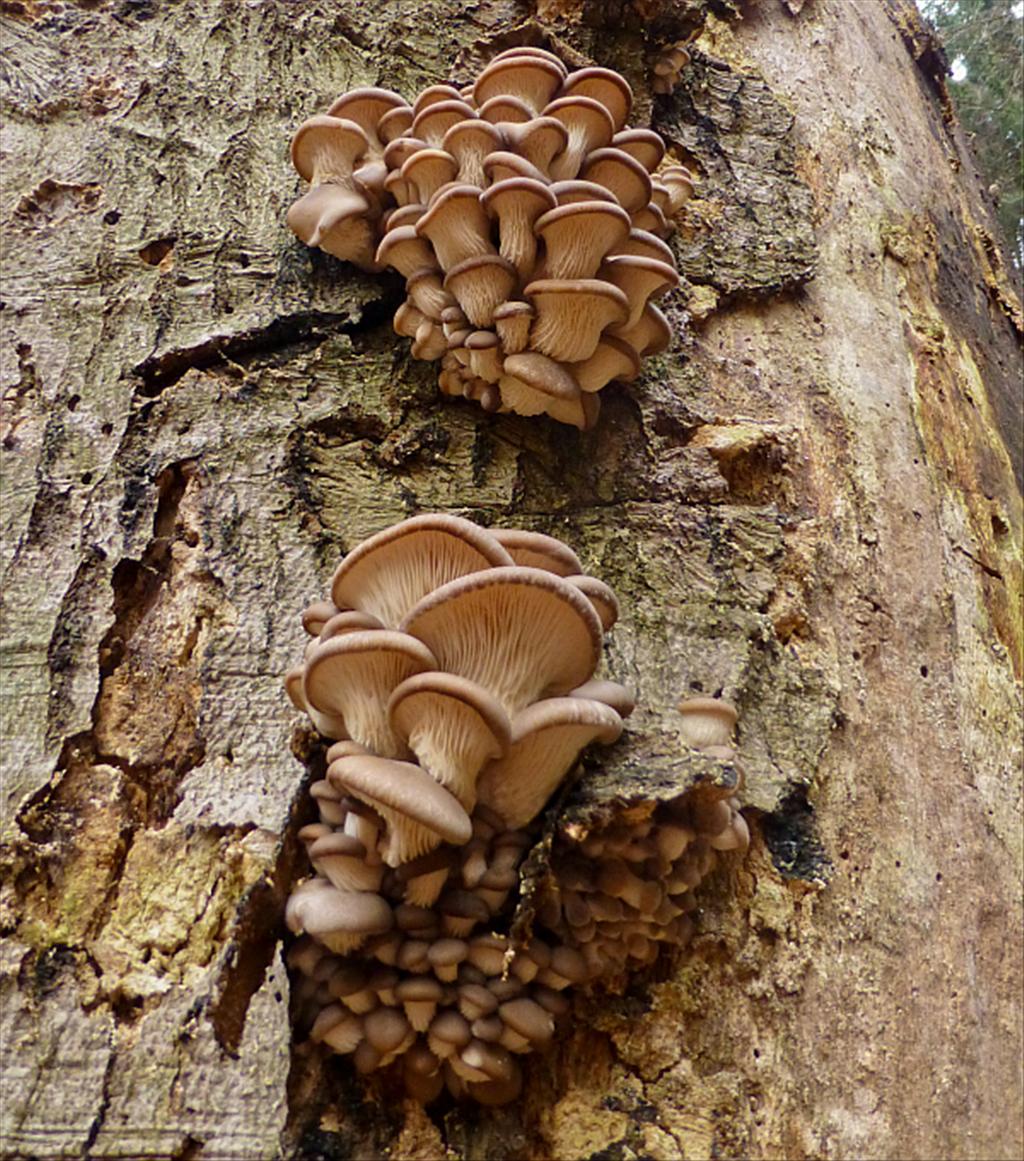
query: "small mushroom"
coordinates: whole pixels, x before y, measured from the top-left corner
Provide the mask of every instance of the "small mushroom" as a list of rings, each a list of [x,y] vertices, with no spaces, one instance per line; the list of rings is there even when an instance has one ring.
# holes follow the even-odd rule
[[[510,355],[522,352],[527,345],[530,326],[535,316],[534,308],[530,304],[519,301],[508,301],[497,307],[493,313],[492,321],[506,355]]]
[[[464,259],[450,267],[444,281],[444,286],[456,299],[470,321],[476,327],[488,327],[492,324],[494,312],[509,296],[517,282],[516,268],[505,259],[494,253],[486,253]]]
[[[487,212],[499,221],[499,253],[515,267],[520,278],[525,282],[532,275],[536,254],[535,222],[544,214],[555,207],[555,199],[547,185],[529,178],[515,177],[491,185],[480,197]]]
[[[552,161],[550,172],[551,178],[556,181],[576,179],[585,157],[594,150],[609,145],[615,131],[615,124],[605,104],[582,95],[574,95],[555,100],[545,107],[542,115],[552,117],[560,122],[567,131],[568,139],[564,151]]]
[[[297,934],[305,932],[322,942],[330,950],[342,955],[358,946],[369,936],[389,930],[393,922],[392,908],[378,895],[367,892],[341,892],[325,879],[314,878],[300,885],[289,898],[285,915],[288,928]]]
[[[416,229],[419,234],[428,238],[432,244],[440,265],[446,272],[469,259],[494,254],[494,249],[490,241],[490,222],[480,200],[480,192],[475,186],[463,183],[454,183],[438,193],[423,216],[417,223]]]
[[[509,55],[493,61],[485,68],[476,81],[473,92],[477,105],[482,106],[494,96],[511,96],[523,101],[530,109],[532,114],[537,115],[552,98],[561,86],[565,75],[564,68],[544,58],[525,55]]]
[[[494,537],[507,551],[516,565],[543,569],[562,577],[582,574],[583,568],[577,555],[565,544],[554,537],[528,530],[493,528],[489,530]]]
[[[590,279],[596,273],[604,257],[627,238],[630,228],[630,217],[621,207],[606,201],[580,201],[558,206],[538,216],[534,228],[545,244],[544,276],[549,279]]]
[[[354,755],[336,760],[328,770],[328,780],[361,800],[380,814],[388,828],[381,854],[388,866],[396,867],[434,848],[442,842],[464,843],[471,837],[472,829],[468,816],[457,800],[418,765],[370,755]]]
[[[683,718],[682,731],[685,743],[694,748],[703,750],[710,746],[728,746],[738,715],[734,705],[722,699],[701,697],[681,699],[677,707]]]

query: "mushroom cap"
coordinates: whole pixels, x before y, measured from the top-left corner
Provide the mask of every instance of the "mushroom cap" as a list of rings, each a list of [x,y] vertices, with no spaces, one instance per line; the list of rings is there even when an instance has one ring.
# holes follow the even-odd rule
[[[554,1030],[554,1022],[551,1014],[533,1000],[524,997],[508,1001],[500,1005],[499,1013],[504,1023],[539,1047],[545,1045],[551,1040]]]
[[[366,539],[347,554],[334,574],[331,585],[335,603],[359,608],[376,616],[386,625],[397,625],[410,609],[428,593],[455,578],[484,569],[512,564],[512,559],[492,535],[469,520],[441,513],[429,513],[410,518]]]
[[[567,205],[575,202],[588,201],[602,201],[617,204],[614,194],[605,187],[592,182],[575,179],[553,182],[550,187],[551,191],[555,196],[558,205]]]
[[[630,228],[630,218],[624,209],[614,203],[596,200],[575,202],[558,206],[541,214],[534,223],[535,232],[544,240],[546,251],[544,270],[547,277],[553,279],[589,279],[594,275],[605,256],[627,238]]]
[[[490,221],[480,201],[480,190],[474,185],[456,182],[437,192],[427,211],[416,225],[417,233],[430,239],[441,267],[448,271],[468,258],[494,253],[490,240]]]
[[[382,855],[389,866],[396,867],[439,845],[442,841],[459,844],[467,842],[472,835],[472,825],[466,812],[455,798],[418,765],[370,755],[354,755],[336,760],[328,769],[328,781],[352,794],[381,814],[387,824],[388,834]]]
[[[640,359],[635,350],[628,344],[603,332],[594,351],[588,359],[571,365],[570,370],[583,392],[597,392],[614,379],[629,381],[636,378],[640,371]]]
[[[545,116],[535,117],[524,123],[505,124],[502,129],[508,145],[547,175],[554,158],[565,149],[568,143],[568,132],[563,124],[555,118]]]
[[[365,270],[376,271],[374,226],[368,219],[369,204],[364,196],[354,189],[330,181],[316,185],[290,206],[286,216],[286,224],[307,245],[317,247],[343,261],[349,261]]]
[[[545,412],[561,419],[560,408],[577,404],[580,398],[580,390],[572,375],[562,364],[535,351],[526,351],[506,357],[503,365],[504,375],[499,384],[504,406],[520,414],[529,415]]]
[[[564,64],[556,54],[537,46],[521,45],[504,50],[492,58],[492,62],[500,61],[510,57],[531,57],[543,59],[553,64],[560,69],[563,77],[568,73]]]
[[[345,93],[336,99],[328,109],[328,116],[339,117],[343,116],[358,125],[364,133],[378,148],[382,148],[378,130],[378,126],[382,118],[396,110],[407,110],[409,107],[405,99],[393,91],[376,87],[359,87]]]
[[[383,143],[389,143],[410,131],[413,118],[413,110],[406,105],[397,106],[382,116],[377,124],[377,135]]]
[[[483,168],[483,161],[486,156],[503,146],[502,134],[493,124],[478,117],[454,123],[447,131],[443,139],[442,148],[452,155],[458,163],[458,181],[483,187],[486,183],[486,177]]]
[[[598,578],[587,575],[576,575],[565,578],[587,596],[593,605],[601,621],[603,630],[607,633],[618,620],[619,610],[618,602],[612,589]]]
[[[333,935],[363,937],[388,931],[394,922],[391,908],[379,895],[369,892],[341,892],[325,879],[317,877],[302,883],[291,895],[286,906],[286,921],[290,930],[297,934],[305,932],[314,937]]]
[[[371,615],[357,610],[345,610],[337,613],[324,622],[318,636],[320,641],[324,641],[336,636],[341,636],[349,632],[374,630],[384,628],[380,621]]]
[[[632,327],[623,326],[612,327],[609,331],[610,335],[630,345],[641,356],[660,353],[671,345],[672,331],[667,319],[657,306],[648,301],[641,314],[638,323]]]
[[[683,716],[682,733],[687,744],[698,749],[704,749],[709,746],[727,746],[738,718],[736,708],[726,700],[715,698],[700,697],[682,699],[678,704],[678,710]]]
[[[396,685],[413,673],[437,668],[432,654],[418,639],[396,631],[380,629],[345,633],[317,644],[305,666],[303,693],[309,705],[323,713],[341,718],[355,742],[381,753],[402,753],[401,748],[388,726],[385,707],[387,698]]]
[[[499,150],[490,154],[484,159],[483,166],[485,174],[491,183],[495,183],[517,177],[525,177],[544,185],[547,181],[546,175],[527,159],[514,152]]]
[[[569,97],[587,97],[599,102],[608,110],[616,131],[621,130],[628,118],[632,103],[632,90],[623,77],[615,71],[598,67],[584,67],[569,74],[563,83],[562,92]]]
[[[403,621],[403,629],[439,651],[439,668],[468,678],[490,690],[511,716],[544,691],[564,692],[589,679],[599,661],[602,638],[600,623],[588,599],[575,588],[547,571],[513,566],[495,568],[460,578],[436,589],[411,610]]]
[[[499,94],[494,96],[480,106],[479,116],[490,123],[501,126],[509,123],[516,124],[525,123],[531,120],[535,115],[534,109],[526,102],[520,98],[513,95]]]
[[[337,613],[341,611],[331,601],[324,600],[314,602],[305,609],[302,614],[302,621],[303,627],[308,634],[314,637],[318,636],[325,623]]]
[[[482,774],[477,787],[479,800],[501,815],[510,830],[526,826],[537,814],[565,775],[575,764],[582,749],[595,740],[605,744],[616,740],[622,731],[622,722],[615,710],[601,702],[568,697],[547,699],[530,705],[513,719],[512,741],[505,756],[491,763]]]
[[[659,134],[649,129],[637,128],[630,128],[619,131],[612,139],[612,146],[627,153],[644,166],[648,173],[653,173],[665,155],[665,143]]]
[[[569,138],[565,151],[552,161],[551,176],[557,180],[571,179],[576,177],[585,157],[594,150],[609,145],[615,131],[615,125],[607,107],[600,102],[582,95],[572,95],[553,101],[543,109],[543,115],[553,117],[565,126]]]
[[[616,682],[600,679],[593,679],[571,691],[569,697],[580,697],[602,702],[612,708],[623,718],[628,717],[635,707],[636,697],[632,690]]]
[[[475,801],[475,783],[483,762],[503,754],[510,742],[511,728],[508,717],[498,701],[486,690],[470,680],[450,673],[431,672],[416,675],[395,688],[389,701],[388,713],[393,727],[415,753],[421,765],[470,810]]]
[[[623,327],[627,331],[638,324],[645,307],[650,299],[660,296],[678,285],[679,279],[674,266],[656,259],[629,255],[618,255],[606,259],[601,269],[601,277],[624,292],[630,304],[630,314]]]
[[[643,165],[627,153],[612,146],[591,151],[581,169],[581,178],[602,186],[613,193],[618,203],[629,213],[635,213],[649,202],[651,193],[651,179]]]
[[[463,101],[460,90],[449,84],[435,84],[423,89],[416,98],[412,107],[414,115],[419,113],[430,105],[443,101]]]
[[[614,252],[614,256],[626,255],[656,259],[672,266],[676,265],[674,255],[670,247],[661,239],[651,232],[633,228],[630,232],[626,240],[618,246]]]
[[[561,86],[565,73],[563,68],[544,58],[527,55],[513,54],[493,61],[483,70],[477,79],[473,90],[474,99],[479,107],[494,97],[501,96],[513,96],[523,101],[536,114],[550,101]]]
[[[454,181],[458,173],[459,168],[457,160],[445,149],[437,148],[427,148],[416,151],[402,165],[400,173],[402,178],[413,186],[418,195],[417,199],[421,204],[428,205],[435,194],[444,186]],[[418,265],[423,265],[428,263],[422,262]]]
[[[439,322],[442,311],[455,304],[451,295],[443,289],[439,270],[435,264],[414,272],[406,278],[406,287],[411,303],[428,318]]]
[[[444,288],[454,296],[472,324],[477,327],[488,327],[492,323],[494,310],[506,300],[515,287],[518,280],[516,267],[506,259],[492,252],[467,258],[450,267],[444,281]]]
[[[594,352],[605,328],[613,324],[622,325],[629,316],[628,300],[622,291],[599,279],[547,279],[531,282],[522,293],[533,303],[538,315],[530,331],[533,348],[555,360],[573,363],[588,359]]]
[[[478,116],[477,111],[462,100],[451,99],[434,102],[426,106],[415,116],[412,124],[411,133],[434,147],[440,146],[447,131],[454,125],[463,120],[474,119]]]
[[[513,177],[495,183],[482,193],[481,202],[488,214],[499,221],[499,253],[515,265],[521,278],[526,279],[532,273],[536,251],[535,221],[547,211],[555,207],[555,200],[547,185],[531,178]]]
[[[576,554],[565,544],[556,538],[542,533],[521,529],[503,529],[491,528],[491,533],[508,552],[516,565],[543,569],[564,577],[583,573],[582,565]]]
[[[333,180],[349,184],[356,163],[369,149],[368,137],[361,127],[350,119],[343,119],[333,115],[318,114],[308,119],[300,125],[292,139],[290,150],[292,164],[304,180],[317,183]]]
[[[528,303],[513,300],[505,302],[495,309],[492,320],[507,355],[521,352],[527,344],[530,325],[535,316],[534,308]]]

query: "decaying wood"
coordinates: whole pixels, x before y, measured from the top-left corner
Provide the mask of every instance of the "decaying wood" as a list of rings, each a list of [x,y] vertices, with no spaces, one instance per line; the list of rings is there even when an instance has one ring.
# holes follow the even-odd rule
[[[12,1157],[251,1158],[287,1156],[439,1158],[1014,1157],[1021,1155],[1020,688],[1021,668],[1020,313],[926,35],[906,2],[544,4],[357,4],[5,0],[2,6],[2,389],[4,650],[3,1153]],[[604,668],[639,691],[640,707],[622,741],[589,766],[566,810],[698,776],[703,760],[682,754],[672,707],[684,691],[720,692],[737,702],[753,849],[710,881],[694,947],[612,993],[578,997],[570,1034],[532,1065],[523,1101],[509,1110],[419,1109],[292,1044],[279,909],[302,864],[294,836],[323,751],[290,711],[280,678],[301,653],[300,609],[319,595],[346,546],[421,508],[556,533],[617,591],[623,609]],[[679,341],[629,388],[608,388],[598,429],[587,434],[438,399],[432,366],[414,362],[389,327],[401,287],[304,250],[281,225],[298,186],[285,151],[292,128],[347,87],[371,82],[411,94],[524,39],[624,70],[637,92],[637,121],[650,117],[704,178],[675,243],[687,284],[670,306]],[[660,44],[692,37],[693,61],[672,96],[651,101],[647,69]]]

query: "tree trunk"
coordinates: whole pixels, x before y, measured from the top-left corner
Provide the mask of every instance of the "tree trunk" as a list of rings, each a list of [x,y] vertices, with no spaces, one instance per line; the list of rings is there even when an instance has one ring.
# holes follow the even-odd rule
[[[464,1158],[1019,1157],[1023,1149],[1020,1056],[1021,315],[942,79],[942,61],[907,0],[605,2],[357,4],[5,0],[3,22],[3,513],[4,624],[3,1155],[242,1159],[283,1156]],[[505,1109],[421,1110],[292,1045],[280,910],[305,857],[294,836],[322,749],[286,703],[280,678],[301,656],[300,609],[320,595],[345,548],[413,511],[439,509],[558,534],[617,592],[623,609],[604,668],[639,691],[641,707],[615,750],[588,762],[590,779],[633,768],[686,779],[671,707],[685,691],[722,692],[738,705],[752,849],[707,881],[696,941],[616,991],[578,995],[567,1035],[531,1064],[523,1100]],[[282,226],[299,186],[285,149],[294,126],[354,84],[383,84],[411,98],[427,83],[470,76],[495,50],[526,41],[622,70],[637,93],[633,124],[654,123],[703,176],[675,243],[686,284],[670,308],[678,339],[632,386],[607,388],[596,431],[500,415],[437,396],[434,366],[414,361],[389,326],[401,287],[301,247]],[[693,34],[693,60],[671,97],[650,98],[655,47]]]

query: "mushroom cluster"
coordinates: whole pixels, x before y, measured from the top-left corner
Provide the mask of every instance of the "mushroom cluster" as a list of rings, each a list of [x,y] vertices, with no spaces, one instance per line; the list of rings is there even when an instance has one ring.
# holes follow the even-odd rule
[[[498,929],[518,886],[520,860],[531,841],[527,828],[589,743],[615,741],[633,701],[623,686],[594,678],[605,632],[617,618],[617,602],[609,586],[584,573],[576,554],[553,537],[521,530],[486,529],[454,516],[430,514],[414,517],[369,538],[346,555],[331,580],[330,599],[309,606],[302,618],[310,638],[304,662],[285,677],[289,697],[333,743],[327,752],[327,776],[310,787],[320,818],[300,831],[315,874],[297,887],[286,906],[287,926],[300,937],[291,950],[290,964],[304,978],[298,994],[314,1040],[353,1058],[358,1071],[371,1072],[399,1061],[408,1093],[425,1102],[448,1090],[489,1104],[512,1100],[522,1077],[515,1056],[547,1043],[566,1004],[561,990],[588,977],[586,962],[578,949],[538,938],[520,947]]]
[[[679,283],[673,255],[665,240],[694,185],[689,170],[666,161],[664,142],[655,131],[627,126],[633,96],[627,82],[613,70],[590,66],[570,72],[557,56],[540,48],[518,47],[497,55],[467,88],[433,84],[410,104],[384,88],[360,88],[341,95],[326,112],[301,124],[292,141],[292,163],[312,188],[289,209],[288,225],[304,242],[372,271],[390,265],[406,279],[407,298],[395,315],[395,331],[412,339],[413,357],[441,361],[441,392],[476,400],[485,410],[546,415],[585,430],[595,424],[599,409],[598,392],[612,380],[634,380],[644,356],[666,349],[671,328],[655,301]]]
[[[655,93],[664,95],[672,93],[680,82],[682,72],[690,62],[691,58],[686,41],[679,41],[662,46],[653,65],[653,75],[652,88]]]
[[[553,854],[550,873],[536,912],[536,923],[566,945],[580,950],[592,979],[653,962],[662,943],[685,944],[694,931],[690,914],[696,909],[695,890],[715,864],[717,852],[747,849],[750,836],[733,791],[700,786],[680,797],[631,814],[628,810],[612,821],[592,826],[585,835],[562,835]],[[737,717],[735,708],[720,699],[702,698],[680,701],[683,738],[689,745],[719,759],[732,760],[734,752],[728,741]]]

